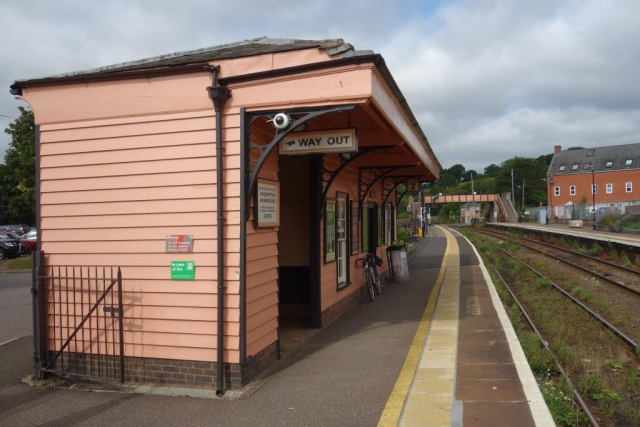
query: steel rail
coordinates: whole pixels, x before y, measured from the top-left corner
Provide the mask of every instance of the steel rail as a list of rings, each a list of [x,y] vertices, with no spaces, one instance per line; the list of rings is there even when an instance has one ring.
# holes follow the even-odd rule
[[[598,423],[594,416],[589,409],[582,397],[579,393],[566,372],[562,367],[558,359],[528,314],[510,287],[498,271],[494,265],[494,270],[497,275],[515,302],[531,328],[538,336],[544,347],[552,357],[556,365],[560,372],[564,377],[571,388],[575,397],[583,411],[587,416],[592,426],[599,427]]]
[[[502,249],[500,251],[519,262],[540,277],[550,282],[554,288],[555,288],[568,298],[573,302],[582,308],[617,335],[636,352],[638,348],[638,344],[612,324],[599,315],[585,304],[574,297],[568,292],[534,268],[522,260]]]
[[[570,249],[564,248],[544,242],[540,242],[530,238],[518,235],[515,236],[518,238],[549,247],[555,249],[566,252],[585,258],[611,266],[625,271],[631,273],[635,274],[640,275],[640,271],[623,266],[609,261],[592,256],[581,253]],[[504,232],[493,229],[490,231],[492,232],[509,236],[509,234]]]
[[[600,279],[611,283],[626,291],[630,292],[640,297],[640,290],[632,288],[625,284],[614,279],[608,277],[582,266],[576,264],[570,261],[549,253],[543,251],[524,244],[522,246],[533,251],[543,254],[578,269],[583,271]],[[499,237],[491,232],[483,231],[477,231],[483,234],[494,237]],[[524,239],[531,241],[536,244],[543,244],[529,239]],[[640,274],[637,271],[633,273]],[[546,245],[555,248],[551,245]]]

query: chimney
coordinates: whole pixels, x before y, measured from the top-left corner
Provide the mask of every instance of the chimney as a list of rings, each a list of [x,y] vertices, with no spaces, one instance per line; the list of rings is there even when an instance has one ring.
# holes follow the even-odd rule
[[[554,153],[558,153],[561,152],[561,147],[560,145],[556,145],[555,147],[554,145]]]

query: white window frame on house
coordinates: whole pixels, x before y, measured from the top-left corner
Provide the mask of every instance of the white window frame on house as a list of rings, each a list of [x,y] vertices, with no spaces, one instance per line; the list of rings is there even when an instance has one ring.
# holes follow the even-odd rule
[[[576,187],[575,185],[571,185],[570,188],[570,195],[574,196],[575,194],[576,196]]]
[[[564,171],[566,168],[566,166],[565,165],[561,165],[558,170],[560,172]]]
[[[560,188],[559,186],[555,186],[554,189],[554,196],[560,196]]]
[[[597,196],[598,192],[598,185],[596,184],[592,184],[592,194],[596,194]]]
[[[633,162],[633,160],[631,159],[627,159],[625,163],[625,166],[629,167],[632,166]]]
[[[606,193],[609,194],[613,194],[613,184],[611,183],[607,183],[606,186]]]
[[[573,171],[578,170],[579,166],[579,164],[573,164],[572,169]]]
[[[632,188],[632,182],[626,182],[625,187],[627,193],[632,193],[633,189],[632,191],[633,186]]]

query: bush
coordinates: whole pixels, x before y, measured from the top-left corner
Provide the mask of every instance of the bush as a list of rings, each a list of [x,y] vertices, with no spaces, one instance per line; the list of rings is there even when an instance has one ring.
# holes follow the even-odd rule
[[[397,231],[397,236],[399,241],[402,241],[406,243],[409,242],[409,235],[407,231],[403,229]]]

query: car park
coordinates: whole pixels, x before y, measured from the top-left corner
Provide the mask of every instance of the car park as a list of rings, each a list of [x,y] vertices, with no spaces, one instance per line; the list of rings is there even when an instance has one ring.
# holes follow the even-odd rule
[[[17,239],[11,233],[3,232],[0,235],[0,260],[3,260],[19,256],[21,247],[19,235]]]
[[[23,235],[27,233],[31,230],[31,227],[25,224],[12,224],[8,225],[0,225],[0,231],[6,231],[15,232],[19,234],[19,235]]]
[[[37,249],[37,229],[32,228],[29,232],[25,234],[20,238],[20,242],[21,242],[24,248],[24,253],[31,253]]]

